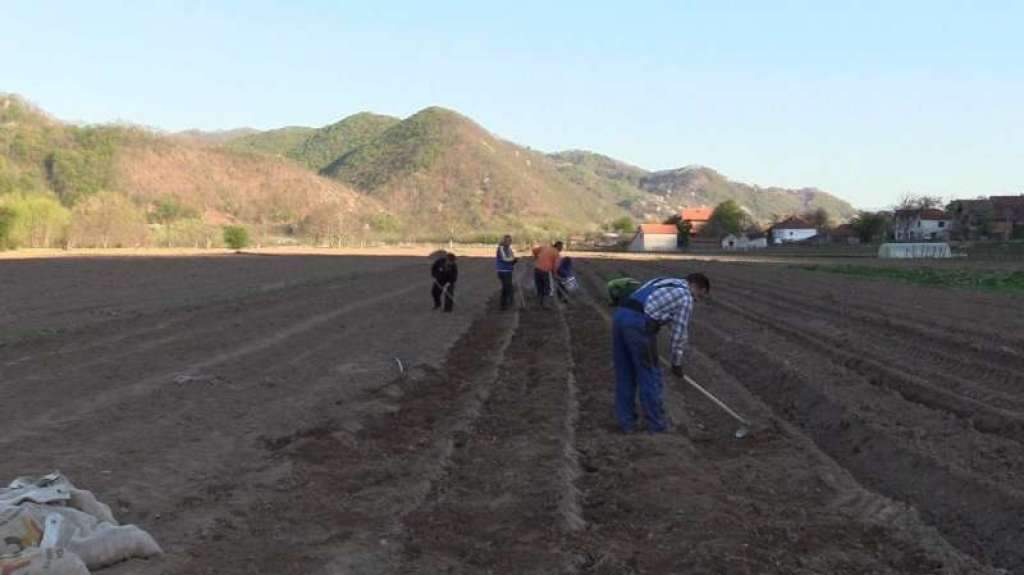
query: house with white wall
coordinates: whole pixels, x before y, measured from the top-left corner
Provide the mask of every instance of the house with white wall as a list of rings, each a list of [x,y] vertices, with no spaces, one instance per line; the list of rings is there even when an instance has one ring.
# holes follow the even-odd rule
[[[677,241],[678,229],[674,224],[644,223],[639,228],[629,246],[629,251],[677,251]]]
[[[798,217],[791,217],[772,226],[770,230],[771,244],[776,245],[807,240],[817,235],[818,231],[814,225]]]
[[[950,237],[950,230],[952,226],[952,217],[942,210],[938,209],[895,210],[892,226],[893,238],[897,241],[907,242],[922,241],[948,241]]]

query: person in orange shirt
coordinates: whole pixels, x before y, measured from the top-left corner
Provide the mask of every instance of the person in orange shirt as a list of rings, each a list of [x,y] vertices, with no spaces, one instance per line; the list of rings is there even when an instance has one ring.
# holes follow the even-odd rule
[[[557,241],[553,245],[534,248],[533,253],[535,257],[534,268],[534,274],[535,284],[541,308],[548,308],[545,299],[552,295],[553,276],[556,274],[560,255],[563,245],[562,241]]]

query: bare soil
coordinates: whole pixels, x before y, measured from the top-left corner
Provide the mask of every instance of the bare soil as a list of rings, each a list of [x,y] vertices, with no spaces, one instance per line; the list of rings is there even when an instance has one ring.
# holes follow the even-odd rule
[[[334,572],[791,572],[956,573],[1024,570],[1024,455],[1024,340],[1018,298],[825,275],[771,263],[578,259],[583,289],[567,308],[500,312],[496,305],[497,282],[490,259],[463,258],[454,314],[432,311],[425,257],[278,255],[0,260],[0,383],[8,401],[0,404],[0,479],[58,469],[114,506],[116,516],[150,530],[167,552],[165,557],[113,565],[108,572],[263,573]],[[736,423],[684,383],[666,376],[666,402],[674,428],[664,435],[620,434],[612,417],[611,311],[603,301],[603,282],[620,272],[643,278],[702,269],[713,279],[713,300],[695,310],[687,372],[755,423],[748,438],[735,439]]]

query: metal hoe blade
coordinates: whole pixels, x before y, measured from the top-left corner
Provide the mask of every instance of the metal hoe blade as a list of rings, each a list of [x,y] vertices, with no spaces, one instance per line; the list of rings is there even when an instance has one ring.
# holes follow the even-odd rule
[[[684,380],[725,411],[729,415],[743,425],[737,430],[734,435],[736,439],[742,439],[746,437],[750,434],[750,428],[752,424],[733,410],[727,405],[701,386],[690,377],[684,374]]]

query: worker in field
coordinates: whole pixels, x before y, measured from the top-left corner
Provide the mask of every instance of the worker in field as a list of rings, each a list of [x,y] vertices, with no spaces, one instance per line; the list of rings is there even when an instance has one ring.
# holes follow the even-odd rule
[[[434,305],[434,310],[441,308],[443,298],[443,311],[452,313],[454,302],[454,290],[458,275],[458,271],[455,254],[449,252],[436,259],[431,268],[431,274],[433,279],[432,294]]]
[[[540,306],[542,308],[549,308],[545,300],[552,295],[554,279],[563,245],[562,241],[557,241],[553,245],[534,248],[533,253],[535,258],[534,265],[534,278]]]
[[[710,293],[710,282],[703,273],[692,273],[684,279],[672,278],[656,278],[643,284],[628,296],[621,300],[614,315],[613,328],[613,356],[616,375],[615,411],[619,426],[624,433],[633,432],[637,427],[636,399],[638,391],[648,433],[664,432],[668,425],[665,418],[662,395],[663,386],[658,351],[658,332],[663,325],[670,325],[671,372],[682,379],[684,373],[683,358],[688,339],[688,329],[694,302],[704,298]]]
[[[643,283],[630,277],[621,277],[612,280],[607,283],[607,291],[609,299],[609,305],[614,307],[619,305],[622,300],[630,295],[638,289]]]
[[[561,302],[568,304],[570,294],[578,290],[578,281],[575,275],[574,268],[574,262],[571,256],[565,256],[560,258],[555,275],[556,294]]]
[[[514,300],[514,286],[513,282],[515,266],[518,261],[511,246],[512,238],[510,235],[505,235],[498,246],[496,253],[496,263],[497,273],[501,286],[500,310],[504,311],[513,306]]]

